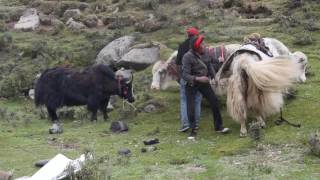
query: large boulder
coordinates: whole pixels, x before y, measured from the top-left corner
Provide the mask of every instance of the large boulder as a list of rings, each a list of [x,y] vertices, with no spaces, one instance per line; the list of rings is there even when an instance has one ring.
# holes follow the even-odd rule
[[[147,44],[143,44],[133,45],[135,41],[135,37],[131,36],[125,36],[111,42],[105,47],[101,50],[96,59],[96,63],[101,63],[118,67],[124,67],[128,69],[133,69],[138,71],[144,69],[158,60],[159,54],[160,49],[158,45],[155,45],[151,43]]]
[[[116,63],[115,62],[119,61],[124,54],[128,52],[130,47],[134,44],[135,38],[136,37],[130,36],[124,36],[122,37],[117,39],[113,41],[106,46],[101,50],[97,56],[96,61],[96,63],[100,64],[101,63],[108,65],[112,65]]]
[[[118,65],[124,67],[128,69],[133,69],[138,71],[146,68],[150,65],[154,63],[158,60],[159,56],[160,48],[157,46],[152,46],[150,47],[138,48],[134,48],[124,55],[118,63]]]
[[[41,12],[47,15],[48,15],[54,12],[54,10],[58,7],[58,3],[60,2],[56,1],[48,1],[38,0],[34,0],[36,1],[32,1],[30,4],[31,7],[34,8],[38,9]]]
[[[40,19],[37,13],[37,10],[33,8],[29,8],[31,9],[27,9],[20,18],[18,22],[14,25],[14,29],[32,30],[35,30],[40,24]]]

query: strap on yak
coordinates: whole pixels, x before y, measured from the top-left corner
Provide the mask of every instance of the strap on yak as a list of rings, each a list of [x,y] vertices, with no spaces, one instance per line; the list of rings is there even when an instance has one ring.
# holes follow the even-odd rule
[[[123,90],[125,91],[123,93],[122,90],[121,80],[119,78],[117,79],[118,83],[118,90],[120,95],[122,95],[122,92],[125,97],[126,95],[127,97],[127,92],[128,94],[127,90]]]
[[[209,48],[209,55],[213,56],[212,57],[212,60],[215,61],[216,61],[223,63],[225,62],[225,48],[224,44],[221,44],[219,47]],[[221,61],[220,62],[220,57],[221,57]]]
[[[225,55],[224,50],[225,48],[223,44],[220,46],[221,50],[221,62],[224,63],[225,59]]]
[[[224,64],[221,68],[221,72],[223,72],[228,71],[233,61],[234,57],[243,53],[249,53],[255,55],[257,55],[260,61],[261,59],[262,61],[262,58],[260,54],[252,50],[246,49],[240,49],[234,52],[234,53],[230,55],[228,59],[226,60]],[[225,77],[221,77],[219,78],[223,78]]]
[[[119,95],[123,94],[122,93],[121,81],[118,77],[117,79],[118,83],[118,87]]]
[[[169,62],[167,68],[168,66],[168,73],[171,75],[175,76],[179,76],[179,74],[177,70],[177,65],[173,62]]]

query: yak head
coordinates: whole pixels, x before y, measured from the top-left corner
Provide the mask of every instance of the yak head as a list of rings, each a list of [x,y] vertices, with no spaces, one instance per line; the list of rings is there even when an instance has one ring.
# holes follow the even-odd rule
[[[115,75],[118,82],[118,90],[119,96],[131,103],[135,101],[132,84],[133,82],[133,77],[132,70],[127,70],[122,68],[117,71],[116,71]]]

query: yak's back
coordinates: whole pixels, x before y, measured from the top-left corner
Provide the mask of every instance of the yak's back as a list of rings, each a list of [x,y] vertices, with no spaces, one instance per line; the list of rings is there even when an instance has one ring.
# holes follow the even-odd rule
[[[100,83],[103,83],[111,79],[114,79],[114,73],[112,69],[106,65],[101,64],[97,64],[88,67],[82,70],[70,68],[58,67],[45,70],[40,77],[36,85],[35,92],[35,102],[36,106],[42,105],[46,105],[50,104],[56,107],[62,106],[64,103],[64,94],[69,94],[78,91],[88,91],[88,89]]]

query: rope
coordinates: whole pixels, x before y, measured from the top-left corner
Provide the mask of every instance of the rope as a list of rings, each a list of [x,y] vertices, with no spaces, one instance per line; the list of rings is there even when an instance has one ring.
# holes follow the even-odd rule
[[[125,110],[125,104],[127,104],[134,109],[135,112],[137,109],[132,103],[130,103],[127,101],[123,99],[122,106],[122,110]]]

